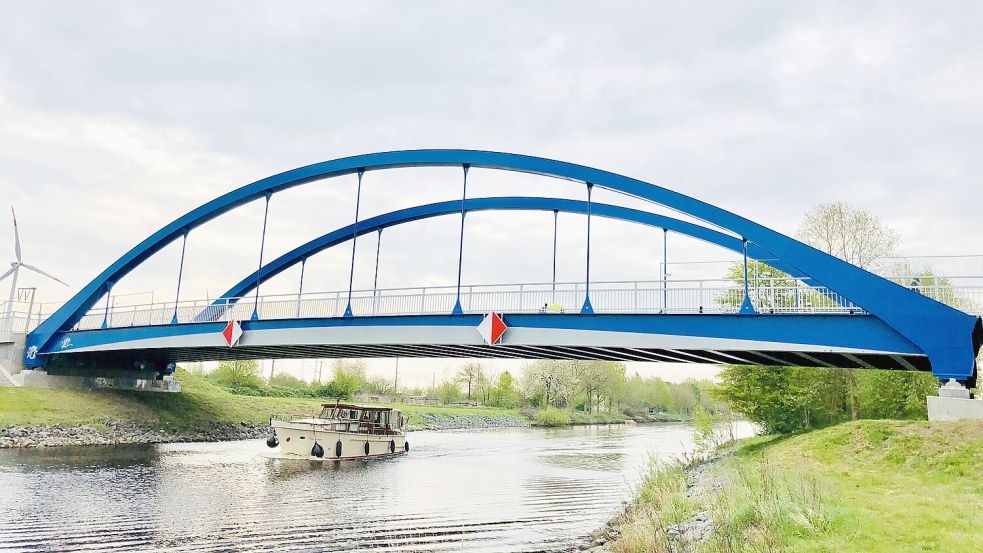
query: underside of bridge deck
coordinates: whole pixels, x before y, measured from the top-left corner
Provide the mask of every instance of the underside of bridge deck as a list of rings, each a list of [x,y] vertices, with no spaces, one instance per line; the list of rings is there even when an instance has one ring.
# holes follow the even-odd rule
[[[264,320],[242,322],[243,336],[233,348],[221,336],[226,323],[202,323],[155,327],[114,328],[63,333],[59,341],[65,346],[48,361],[49,370],[72,367],[133,369],[184,362],[234,359],[380,357],[509,358],[532,359],[589,359],[686,363],[871,368],[931,371],[928,357],[877,319],[867,315],[657,315],[511,314],[503,317],[508,329],[496,345],[485,344],[477,329],[483,315],[461,315]]]

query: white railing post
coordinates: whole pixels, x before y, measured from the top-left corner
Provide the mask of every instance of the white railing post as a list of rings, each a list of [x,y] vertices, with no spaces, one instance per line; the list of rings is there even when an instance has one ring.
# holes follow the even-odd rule
[[[704,300],[704,284],[703,280],[699,280],[699,299],[698,312],[701,313],[703,312]]]

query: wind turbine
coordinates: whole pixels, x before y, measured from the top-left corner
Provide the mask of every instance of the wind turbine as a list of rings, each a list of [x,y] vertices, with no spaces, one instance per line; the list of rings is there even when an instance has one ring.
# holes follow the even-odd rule
[[[47,277],[67,286],[68,284],[48,273],[36,267],[22,262],[22,253],[15,213],[13,207],[11,206],[13,220],[15,240],[15,254],[16,260],[10,263],[11,268],[0,277],[1,282],[9,276],[13,275],[8,303],[8,326],[12,323],[13,313],[13,304],[19,272],[22,267]]]

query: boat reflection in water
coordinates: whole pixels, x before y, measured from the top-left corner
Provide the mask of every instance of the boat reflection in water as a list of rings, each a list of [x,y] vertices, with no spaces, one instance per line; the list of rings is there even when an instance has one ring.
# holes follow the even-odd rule
[[[405,419],[400,411],[388,407],[338,403],[322,405],[320,416],[313,417],[273,414],[269,422],[273,432],[267,440],[267,445],[272,448],[279,447],[283,457],[292,458],[341,460],[378,458],[399,455],[409,451],[409,445],[403,430]]]

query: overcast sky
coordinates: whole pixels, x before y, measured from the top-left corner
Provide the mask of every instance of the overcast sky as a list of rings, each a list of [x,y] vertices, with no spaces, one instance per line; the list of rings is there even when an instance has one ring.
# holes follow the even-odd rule
[[[477,2],[37,2],[0,2],[0,197],[17,208],[26,260],[79,287],[148,234],[219,194],[296,166],[365,152],[430,147],[487,149],[540,155],[612,170],[704,199],[787,233],[793,233],[804,212],[817,203],[840,200],[872,210],[903,236],[903,255],[982,254],[983,232],[979,211],[983,180],[983,5],[978,2],[777,3]],[[549,214],[482,214],[468,218],[465,283],[549,281],[552,220]],[[263,207],[256,202],[197,230],[189,236],[183,299],[215,296],[255,268]],[[452,284],[456,276],[457,220],[445,218],[412,224],[384,235],[379,276],[381,287]],[[320,182],[273,196],[267,242],[267,259],[353,219],[355,177]],[[603,221],[594,228],[592,277],[604,280],[657,278],[662,233]],[[363,182],[363,216],[460,195],[460,169],[419,169],[368,173]],[[584,198],[583,188],[561,181],[475,170],[469,183],[470,195],[528,194]],[[172,245],[118,285],[117,294],[153,291],[155,299],[173,299],[179,249]],[[584,219],[560,216],[559,279],[583,279]],[[346,246],[320,255],[308,267],[307,291],[345,289],[350,249]],[[670,262],[732,258],[683,238],[670,239]],[[360,239],[354,285],[371,287],[375,240]],[[22,285],[38,286],[42,301],[64,300],[71,292],[25,274]],[[650,375],[708,374],[691,368],[632,366]],[[454,363],[443,360],[407,365],[412,379]],[[264,291],[295,291],[297,274],[288,271]],[[12,236],[0,237],[0,255],[13,260]],[[621,197],[600,193],[597,200],[626,203]]]

